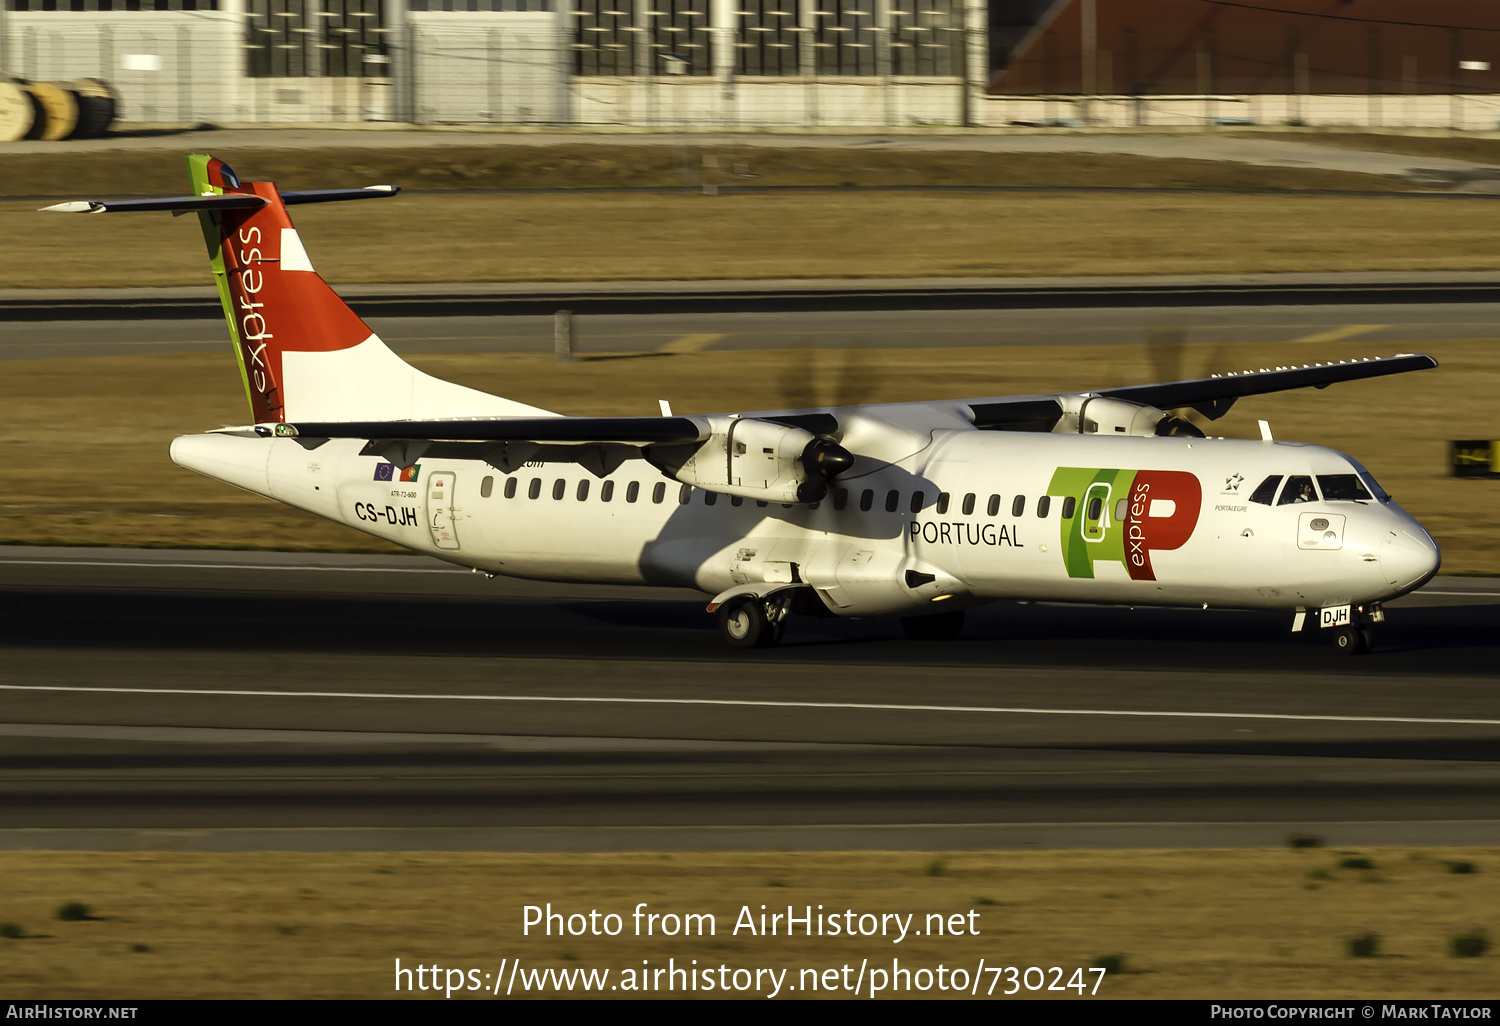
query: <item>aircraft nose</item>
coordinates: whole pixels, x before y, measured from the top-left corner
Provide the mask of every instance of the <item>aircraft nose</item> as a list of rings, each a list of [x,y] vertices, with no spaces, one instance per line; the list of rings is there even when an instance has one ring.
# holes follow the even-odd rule
[[[1410,591],[1426,583],[1440,568],[1441,557],[1438,547],[1429,534],[1418,525],[1399,527],[1388,536],[1382,548],[1381,567],[1388,581],[1395,587],[1403,591]]]

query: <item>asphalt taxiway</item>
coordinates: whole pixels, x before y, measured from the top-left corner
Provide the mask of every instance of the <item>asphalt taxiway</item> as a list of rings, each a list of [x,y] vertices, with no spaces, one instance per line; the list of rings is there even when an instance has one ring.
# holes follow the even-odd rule
[[[887,621],[799,621],[778,650],[743,652],[725,648],[695,593],[492,580],[419,557],[12,548],[0,552],[0,847],[461,848],[535,850],[1197,846],[1283,843],[1289,832],[1316,832],[1333,843],[1500,844],[1500,582],[1446,577],[1394,605],[1372,656],[1342,659],[1315,632],[1292,637],[1285,617],[1262,613],[998,604],[971,613],[963,639],[950,644],[912,643]]]

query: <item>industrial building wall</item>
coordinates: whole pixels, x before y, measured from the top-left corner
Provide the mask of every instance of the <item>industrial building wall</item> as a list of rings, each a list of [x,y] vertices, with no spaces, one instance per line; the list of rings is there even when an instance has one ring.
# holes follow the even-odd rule
[[[1183,95],[1191,94],[1330,95],[1485,94],[1500,88],[1500,4],[1479,0],[1234,0],[1060,0],[1007,52],[994,54],[990,93],[1009,95],[1064,94]]]
[[[431,124],[561,125],[659,127],[960,125],[972,123],[986,65],[984,0],[0,0],[0,69],[34,80],[102,77],[123,95],[121,121],[307,123],[395,120]]]

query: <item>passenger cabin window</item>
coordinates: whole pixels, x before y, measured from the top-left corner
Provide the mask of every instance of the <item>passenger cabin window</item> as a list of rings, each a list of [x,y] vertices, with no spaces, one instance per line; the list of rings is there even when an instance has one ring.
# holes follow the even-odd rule
[[[973,493],[966,493],[963,499],[961,506],[962,514],[966,516],[972,515],[975,508],[976,500],[976,495]]]
[[[1096,496],[1089,499],[1086,511],[1086,518],[1091,521],[1098,521],[1102,511],[1103,501],[1101,498]]]
[[[917,490],[912,495],[910,509],[913,514],[921,513],[925,500],[925,495],[923,491]]]
[[[743,505],[744,499],[742,496],[731,496],[730,502],[733,507],[739,507]]]
[[[1304,475],[1289,476],[1286,484],[1283,488],[1277,505],[1284,505],[1318,501],[1318,496],[1314,487],[1312,477]]]
[[[514,499],[517,489],[517,478],[508,477],[505,483],[503,494],[506,499]]]
[[[718,495],[719,493],[712,491],[704,491],[704,502],[705,506],[712,506],[716,504]]]
[[[533,478],[528,487],[528,498],[534,500],[540,497],[541,490],[541,482],[539,478]]]
[[[990,517],[994,517],[999,513],[1001,501],[1001,496],[997,494],[992,494],[989,498],[987,506],[987,512]]]
[[[886,512],[895,512],[899,504],[899,492],[896,490],[890,490],[886,496],[885,505]]]
[[[849,496],[849,491],[844,488],[838,488],[834,490],[833,503],[833,508],[837,511],[841,511],[846,508]]]
[[[657,482],[654,486],[652,492],[652,503],[659,504],[663,502],[665,494],[665,482]]]
[[[1025,497],[1021,495],[1017,495],[1013,500],[1012,505],[1012,517],[1021,517],[1024,513],[1026,502]]]
[[[1373,498],[1356,474],[1341,474],[1339,475],[1318,475],[1317,480],[1318,487],[1325,501],[1371,501]]]
[[[1072,519],[1076,510],[1076,501],[1075,497],[1070,496],[1064,498],[1062,505],[1061,513],[1062,519]]]
[[[635,503],[638,499],[640,487],[639,482],[633,481],[628,483],[626,490],[626,503]]]
[[[1283,475],[1270,475],[1257,486],[1251,495],[1248,501],[1268,505],[1273,505],[1277,489],[1283,480]]]
[[[601,485],[600,500],[605,503],[612,501],[615,484],[612,480],[607,480]]]
[[[581,502],[587,500],[590,490],[590,483],[588,479],[581,479],[578,483],[576,490],[576,499]]]
[[[494,480],[493,476],[486,476],[482,479],[480,493],[482,498],[490,498],[493,492]]]
[[[686,505],[690,501],[692,490],[691,486],[685,484],[681,486],[679,493],[679,505]]]
[[[861,495],[859,506],[861,512],[868,512],[871,508],[873,504],[874,492],[870,489],[865,489]]]
[[[1037,505],[1037,514],[1039,518],[1046,518],[1050,510],[1050,505],[1051,497],[1045,495],[1039,498]]]
[[[948,510],[950,502],[950,497],[948,492],[941,492],[938,498],[936,508],[937,514],[942,515],[946,514]]]
[[[1127,517],[1129,502],[1127,497],[1122,497],[1116,500],[1114,508],[1114,520],[1117,522],[1124,522]]]
[[[552,490],[552,498],[555,500],[560,500],[564,498],[566,491],[566,481],[562,479],[557,479],[554,483]]]
[[[764,500],[756,500],[757,507],[762,508],[767,508],[769,505],[768,501]]]

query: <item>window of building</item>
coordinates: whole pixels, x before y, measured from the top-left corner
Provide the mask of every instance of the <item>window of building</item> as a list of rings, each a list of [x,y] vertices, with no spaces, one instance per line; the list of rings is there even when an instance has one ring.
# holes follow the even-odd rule
[[[798,0],[738,0],[738,23],[736,43],[736,74],[752,76],[795,76],[801,74],[801,55],[803,4]]]
[[[892,74],[902,76],[962,77],[964,9],[961,0],[894,0],[891,9],[890,61]]]
[[[820,0],[813,14],[813,60],[819,75],[846,76],[877,75],[879,33],[876,23],[875,0]]]
[[[689,75],[706,77],[713,74],[712,35],[710,20],[711,0],[651,0],[639,4],[622,0],[578,0],[574,14],[574,73],[583,76]]]
[[[391,76],[388,29],[380,0],[245,0],[247,70],[250,78],[342,77],[382,78]]]

